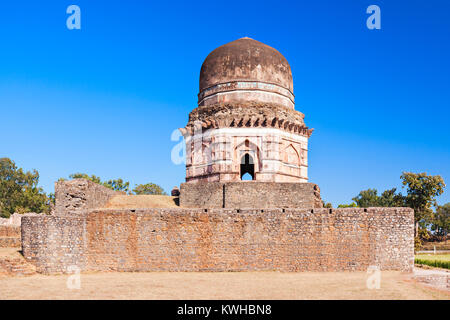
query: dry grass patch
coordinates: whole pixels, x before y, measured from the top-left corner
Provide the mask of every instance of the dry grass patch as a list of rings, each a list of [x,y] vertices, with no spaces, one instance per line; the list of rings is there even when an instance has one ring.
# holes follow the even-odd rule
[[[427,288],[412,280],[410,274],[403,274],[399,272],[381,272],[381,289],[368,289],[366,285],[367,276],[366,272],[288,273],[270,272],[188,273],[150,272],[152,273],[93,273],[81,274],[81,289],[67,289],[67,275],[48,276],[42,275],[35,275],[27,277],[6,277],[0,278],[0,299],[222,299],[359,299],[449,299],[450,295],[444,292]]]
[[[176,202],[176,197],[169,196],[165,195],[117,195],[110,199],[108,203],[103,207],[110,209],[125,209],[132,208],[130,209],[147,208],[179,208]]]

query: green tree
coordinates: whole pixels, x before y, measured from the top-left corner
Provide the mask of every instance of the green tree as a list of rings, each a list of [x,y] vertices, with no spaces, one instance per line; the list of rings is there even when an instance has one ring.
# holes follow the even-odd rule
[[[163,188],[156,184],[152,183],[148,183],[146,184],[142,184],[138,185],[133,189],[133,193],[137,195],[166,195],[165,190],[164,192]]]
[[[450,232],[450,203],[448,203],[442,206],[438,206],[434,215],[432,222],[431,228],[435,233],[436,235],[444,237],[448,235]]]
[[[355,203],[353,202],[350,204],[340,204],[339,203],[338,208],[354,208],[359,206]]]
[[[400,193],[396,193],[396,188],[392,188],[383,192],[379,198],[378,201],[379,206],[384,207],[403,207],[406,205],[405,202],[405,196],[404,196]]]
[[[326,202],[322,200],[323,208],[332,208],[332,204],[328,202],[326,204]]]
[[[116,191],[130,192],[129,191],[129,187],[130,183],[129,182],[125,182],[120,178],[117,179],[108,181],[103,183],[103,185],[107,187]]]
[[[352,198],[352,199],[355,203],[357,207],[361,207],[365,208],[370,207],[374,207],[379,205],[379,198],[377,194],[377,190],[375,189],[367,189],[369,190],[364,190],[359,193],[356,197]]]
[[[103,182],[102,182],[101,178],[95,175],[93,175],[89,176],[88,174],[84,173],[75,173],[68,176],[72,179],[76,179],[80,178],[89,180],[93,182],[104,186],[113,190],[118,191],[129,192],[129,187],[130,183],[124,181],[120,178]],[[60,181],[66,179],[62,178],[61,177]]]
[[[385,190],[379,197],[376,189],[370,189],[361,191],[358,196],[355,197],[351,200],[355,201],[356,205],[363,208],[372,207],[400,207],[405,206],[405,197],[400,193],[396,193],[396,188],[391,188],[393,189]]]
[[[48,195],[49,203],[55,205],[56,198],[55,197],[55,193],[49,193]]]
[[[442,194],[445,187],[445,183],[442,177],[438,175],[434,176],[430,176],[425,173],[421,173],[403,172],[400,178],[402,179],[402,185],[407,188],[407,195],[405,198],[405,205],[414,209],[415,221],[415,236],[419,235],[419,226],[423,228],[428,224],[432,222],[433,216],[432,206],[437,206],[436,197]]]
[[[103,184],[100,178],[100,177],[93,175],[89,176],[88,174],[84,173],[76,173],[69,175],[70,180],[71,179],[86,179],[98,184]],[[62,178],[58,180],[64,180],[66,179]]]
[[[38,187],[39,178],[39,174],[35,169],[31,172],[24,172],[22,168],[18,168],[14,162],[8,158],[0,158],[0,214],[5,217],[7,217],[16,212],[21,213],[30,212],[45,213],[50,211],[50,201],[42,188]]]

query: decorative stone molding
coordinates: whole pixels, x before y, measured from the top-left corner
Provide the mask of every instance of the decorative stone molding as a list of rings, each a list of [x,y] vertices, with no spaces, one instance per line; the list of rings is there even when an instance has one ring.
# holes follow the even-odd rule
[[[244,102],[250,98],[250,100],[255,99],[262,103],[267,102],[277,103],[294,110],[295,100],[294,95],[290,90],[275,83],[271,83],[258,81],[238,80],[214,85],[201,91],[198,95],[198,106],[204,106],[216,103],[222,99],[227,99],[227,101],[235,103]]]
[[[193,110],[189,115],[189,120],[187,126],[180,129],[183,135],[193,135],[196,130],[201,128],[204,130],[212,128],[237,127],[268,127],[277,128],[291,133],[295,133],[309,138],[314,130],[307,127],[304,122],[304,114],[298,111],[290,109],[284,106],[275,104],[265,104],[257,102],[238,103],[238,105],[231,103],[216,104],[208,106],[200,106]]]

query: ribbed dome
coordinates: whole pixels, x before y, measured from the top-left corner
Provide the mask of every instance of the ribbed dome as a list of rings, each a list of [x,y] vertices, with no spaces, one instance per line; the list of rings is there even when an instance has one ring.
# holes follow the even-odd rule
[[[235,81],[255,81],[277,85],[288,90],[293,94],[293,85],[291,69],[287,59],[275,49],[258,41],[248,38],[242,38],[219,47],[210,53],[202,64],[200,75],[200,93],[204,90],[215,85]]]

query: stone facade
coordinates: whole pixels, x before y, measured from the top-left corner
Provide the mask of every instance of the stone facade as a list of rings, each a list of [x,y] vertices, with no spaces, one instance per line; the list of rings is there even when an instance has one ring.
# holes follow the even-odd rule
[[[180,129],[186,143],[186,183],[242,181],[246,173],[251,180],[272,182],[308,182],[307,167],[308,140],[313,130],[308,128],[304,122],[304,115],[294,109],[294,101],[292,75],[289,63],[278,51],[260,42],[247,38],[242,38],[217,48],[206,58],[202,66],[200,76],[200,88],[198,106],[190,113],[187,125]]]
[[[13,226],[20,227],[22,217],[27,216],[34,216],[39,215],[38,213],[34,213],[30,212],[31,213],[15,213],[9,216],[11,217],[7,218],[0,218],[0,226]]]
[[[24,217],[22,223],[22,244],[24,257],[37,267],[39,273],[65,273],[74,265],[82,271],[252,271],[273,270],[287,272],[310,271],[366,271],[369,266],[377,266],[382,270],[394,270],[411,271],[414,263],[413,229],[413,210],[406,208],[376,208],[360,209],[349,208],[345,209],[242,209],[238,210],[224,209],[172,209],[94,210],[81,214],[62,216]]]
[[[205,182],[196,184],[192,183],[185,183],[181,184],[180,199],[180,206],[186,208],[229,208],[233,209],[240,208],[321,208],[323,205],[320,196],[320,189],[316,184],[310,183],[279,183],[271,182],[244,181],[240,182]]]
[[[200,107],[191,112],[188,125],[181,130],[184,136],[186,144],[186,182],[223,181],[241,181],[244,173],[249,172],[255,181],[282,182],[308,182],[308,176],[308,139],[313,130],[304,126],[302,115],[298,115],[281,107],[249,103],[236,107],[230,107],[226,105],[220,105],[205,107]],[[247,170],[241,166],[246,163],[245,155],[249,156],[249,164],[252,168]]]

